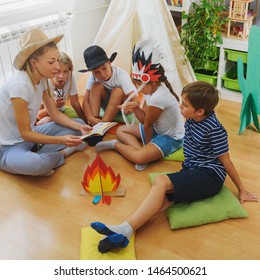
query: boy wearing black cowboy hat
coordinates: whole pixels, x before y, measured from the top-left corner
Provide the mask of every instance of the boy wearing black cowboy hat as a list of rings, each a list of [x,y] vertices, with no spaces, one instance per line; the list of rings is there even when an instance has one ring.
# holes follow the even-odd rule
[[[116,52],[112,54],[110,58],[109,58],[104,50],[100,46],[94,45],[87,48],[84,52],[84,58],[87,68],[88,69],[78,70],[83,73],[88,71],[92,72],[87,82],[85,96],[83,102],[83,109],[87,119],[92,126],[99,122],[106,121],[113,121],[119,110],[118,106],[122,104],[131,93],[136,90],[136,89],[128,73],[123,69],[111,65],[117,54]],[[140,103],[137,96],[132,99],[132,102]],[[100,111],[101,107],[104,111],[103,117],[100,116]]]

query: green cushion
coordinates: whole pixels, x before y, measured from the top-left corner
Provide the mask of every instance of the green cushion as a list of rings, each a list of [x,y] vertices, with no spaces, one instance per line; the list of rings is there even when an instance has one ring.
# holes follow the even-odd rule
[[[183,147],[182,148],[176,151],[168,156],[162,159],[165,159],[163,160],[177,161],[184,162],[184,158]]]
[[[70,118],[78,118],[78,116],[75,110],[73,110],[75,109],[69,106],[65,106],[65,110],[62,112]]]
[[[120,123],[124,123],[124,120],[121,114],[119,113],[118,112],[113,121]],[[132,122],[132,118],[136,116],[132,113],[133,114],[129,114],[125,115],[127,120],[128,120],[129,124],[130,123]],[[100,109],[100,116],[103,117],[104,115],[104,110],[102,109]],[[135,123],[138,123],[138,121],[139,120],[135,119]]]
[[[224,184],[220,192],[214,196],[209,198],[203,199],[188,203],[178,203],[173,205],[166,210],[166,215],[169,221],[170,227],[173,229],[185,228],[195,226],[221,221],[232,218],[244,218],[248,216],[247,213],[242,206],[239,201],[227,187]],[[164,173],[155,173],[149,174],[151,180],[152,182],[156,175],[170,173],[168,172]]]

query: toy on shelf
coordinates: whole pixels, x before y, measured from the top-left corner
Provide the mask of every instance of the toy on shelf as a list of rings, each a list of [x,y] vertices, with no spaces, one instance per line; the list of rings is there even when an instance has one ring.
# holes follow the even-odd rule
[[[231,0],[230,2],[229,17],[232,18],[243,19],[245,20],[249,18],[247,17],[253,16],[252,11],[249,11],[249,4],[255,0]]]
[[[228,20],[227,33],[227,37],[237,39],[247,39],[249,34],[250,29],[257,14],[257,8],[256,9],[256,11],[250,10],[250,3],[255,1],[253,0],[230,0],[229,13]],[[256,7],[257,7],[258,3],[258,0],[257,0]]]
[[[232,34],[237,36],[239,37],[243,37],[243,25],[241,24],[234,24],[233,26],[233,30]]]

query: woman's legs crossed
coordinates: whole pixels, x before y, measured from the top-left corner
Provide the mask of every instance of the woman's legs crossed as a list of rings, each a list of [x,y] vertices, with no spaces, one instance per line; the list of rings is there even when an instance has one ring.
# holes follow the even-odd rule
[[[2,157],[1,162],[1,169],[7,172],[15,174],[27,175],[34,176],[42,175],[53,169],[58,167],[64,164],[64,156],[60,152],[56,152],[41,154],[29,151],[32,146],[32,143],[24,142],[13,146],[5,150]]]
[[[35,127],[35,131],[36,131],[43,134],[53,136],[73,135],[81,136],[81,132],[76,130],[59,125],[54,122],[51,122],[44,125]],[[38,153],[41,154],[46,153],[59,151],[65,148],[66,148],[66,146],[62,144],[45,144],[39,151]],[[74,120],[80,123],[84,124],[84,121],[78,118],[76,118],[72,120]]]

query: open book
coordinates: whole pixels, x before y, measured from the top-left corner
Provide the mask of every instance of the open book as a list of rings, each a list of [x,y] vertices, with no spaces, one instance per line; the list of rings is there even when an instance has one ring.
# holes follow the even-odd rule
[[[84,140],[85,139],[95,136],[103,136],[109,129],[117,124],[117,122],[100,122],[93,126],[93,130],[91,132],[80,137],[80,139]]]

